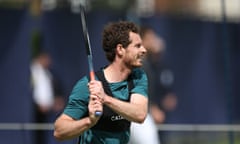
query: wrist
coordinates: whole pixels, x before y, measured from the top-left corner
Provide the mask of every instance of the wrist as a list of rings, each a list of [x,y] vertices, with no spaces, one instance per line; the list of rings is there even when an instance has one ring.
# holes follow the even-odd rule
[[[101,103],[104,104],[107,98],[107,95],[105,93],[100,99]]]
[[[106,93],[102,102],[102,104],[108,105],[110,102],[112,97],[107,95]]]

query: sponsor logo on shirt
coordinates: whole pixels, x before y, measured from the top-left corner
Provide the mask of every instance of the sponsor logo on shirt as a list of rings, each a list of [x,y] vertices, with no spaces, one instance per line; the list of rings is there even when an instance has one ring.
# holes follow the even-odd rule
[[[116,121],[124,119],[125,118],[120,115],[116,115],[111,117],[111,121]]]

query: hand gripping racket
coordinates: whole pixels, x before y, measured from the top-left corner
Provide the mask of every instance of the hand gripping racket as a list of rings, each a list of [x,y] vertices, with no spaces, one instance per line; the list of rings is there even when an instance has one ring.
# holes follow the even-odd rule
[[[90,80],[94,80],[95,78],[95,76],[93,66],[92,53],[90,43],[88,31],[86,21],[85,11],[84,6],[81,5],[80,8],[81,17],[82,27],[84,38],[86,50],[88,59],[89,69]],[[101,116],[102,114],[102,112],[98,111],[96,111],[95,114],[97,116]]]

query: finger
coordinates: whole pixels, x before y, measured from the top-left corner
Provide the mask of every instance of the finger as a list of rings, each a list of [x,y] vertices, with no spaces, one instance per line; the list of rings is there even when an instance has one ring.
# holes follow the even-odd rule
[[[95,95],[91,94],[90,96],[90,100],[94,101],[99,99],[97,95]]]

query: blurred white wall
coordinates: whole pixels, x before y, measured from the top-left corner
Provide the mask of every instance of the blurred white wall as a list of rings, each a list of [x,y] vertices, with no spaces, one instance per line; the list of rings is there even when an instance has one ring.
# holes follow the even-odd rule
[[[225,6],[225,10],[227,18],[228,21],[239,22],[240,20],[240,0],[204,0],[198,0],[198,9],[196,9],[197,11],[198,16],[199,16],[206,19],[216,20],[218,21],[222,19],[222,2],[224,2]]]

